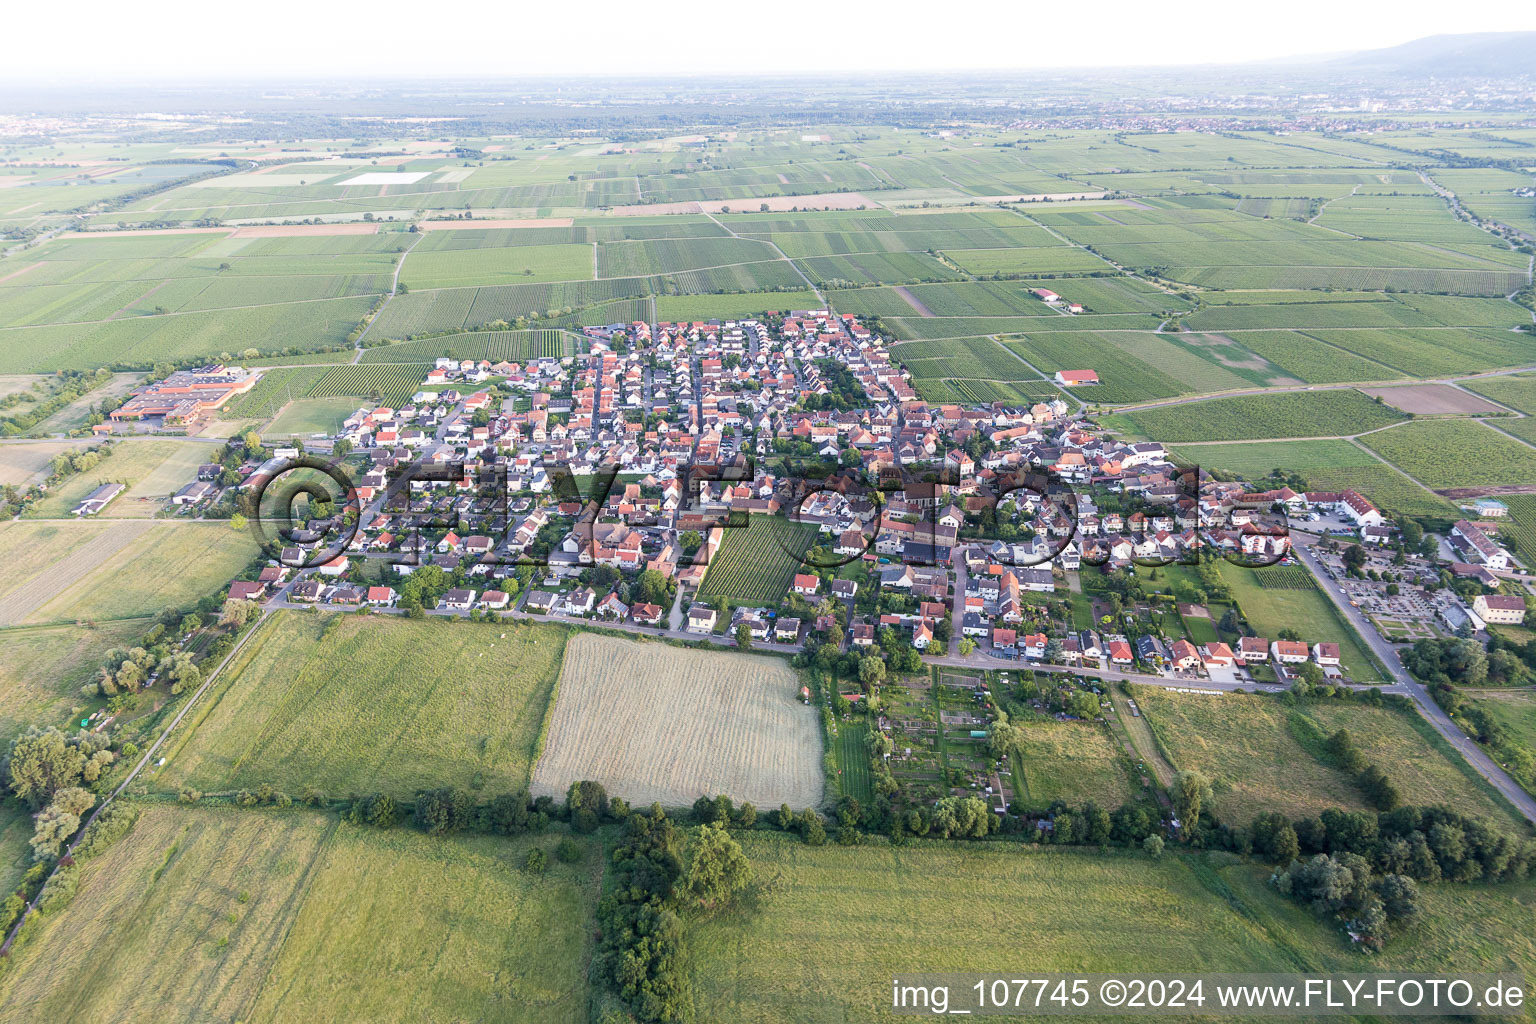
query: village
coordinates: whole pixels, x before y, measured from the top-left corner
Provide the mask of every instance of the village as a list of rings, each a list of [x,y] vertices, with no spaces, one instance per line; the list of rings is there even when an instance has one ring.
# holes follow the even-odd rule
[[[855,316],[805,310],[734,321],[614,324],[585,328],[582,355],[508,362],[439,357],[405,406],[361,405],[334,434],[249,453],[238,447],[171,499],[181,515],[234,500],[250,515],[300,456],[329,458],[350,483],[331,503],[316,503],[278,540],[271,565],[231,586],[231,598],[284,606],[364,607],[421,614],[546,616],[787,652],[832,646],[849,657],[992,667],[1006,661],[1174,683],[1281,688],[1304,676],[1334,683],[1391,683],[1382,652],[1349,636],[1357,628],[1394,643],[1521,622],[1524,599],[1498,590],[1515,563],[1497,539],[1497,501],[1482,501],[1439,542],[1404,552],[1396,525],[1360,493],[1265,489],[1191,473],[1156,442],[1121,442],[1097,428],[1067,392],[1026,405],[957,406],[920,401],[894,350]],[[215,366],[177,373],[126,402],[101,433],[148,423],[162,429],[248,388],[260,372]],[[1233,595],[1226,575],[1265,594],[1316,583],[1334,588],[1350,609],[1282,621]],[[75,512],[97,515],[121,486],[104,483]],[[1061,371],[1059,383],[1091,389],[1097,370]]]

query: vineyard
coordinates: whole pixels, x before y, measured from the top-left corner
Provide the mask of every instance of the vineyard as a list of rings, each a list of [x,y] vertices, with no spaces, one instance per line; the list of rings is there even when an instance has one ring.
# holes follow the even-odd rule
[[[341,396],[376,397],[380,403],[393,406],[404,405],[419,388],[431,364],[422,363],[401,363],[397,364],[340,366],[331,369],[315,383],[305,397],[319,398]]]
[[[805,566],[801,556],[815,543],[819,530],[813,525],[792,522],[779,516],[750,516],[748,528],[724,529],[722,543],[710,562],[699,596],[703,599],[719,598],[740,604],[776,606],[789,594],[792,577]]]
[[[1308,570],[1300,566],[1290,566],[1276,565],[1255,569],[1255,578],[1262,588],[1273,590],[1311,590],[1315,585],[1313,578]]]
[[[541,358],[562,358],[575,352],[575,338],[558,329],[536,329],[523,331],[498,331],[474,332],[396,344],[365,350],[360,359],[361,363],[406,363],[425,362],[441,357],[478,360],[523,362]]]

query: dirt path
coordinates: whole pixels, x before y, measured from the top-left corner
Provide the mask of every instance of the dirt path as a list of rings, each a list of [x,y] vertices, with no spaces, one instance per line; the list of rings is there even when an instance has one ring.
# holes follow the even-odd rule
[[[827,305],[825,297],[794,260],[789,258],[777,244],[768,239],[767,244],[773,248],[779,255],[780,259],[786,261],[796,272],[815,295],[825,309]],[[714,214],[701,208],[701,212],[711,220],[726,231],[732,237],[741,237],[727,225],[719,220]]]
[[[10,280],[36,268],[46,261],[41,261],[21,268],[6,275],[0,276],[0,283]]]
[[[1117,721],[1134,747],[1136,755],[1150,768],[1160,785],[1166,789],[1174,784],[1177,773],[1161,754],[1151,730],[1144,717],[1133,716],[1124,695],[1112,692],[1110,696],[1115,708]]]
[[[920,317],[932,318],[936,315],[904,286],[897,286],[893,290],[916,311]]]
[[[396,265],[392,281],[391,289],[384,302],[372,316],[355,343],[355,351],[351,360],[351,364],[357,364],[364,350],[363,343],[373,325],[398,292],[400,275],[405,261],[409,254],[421,241],[426,233],[418,231],[415,239],[401,255]]]

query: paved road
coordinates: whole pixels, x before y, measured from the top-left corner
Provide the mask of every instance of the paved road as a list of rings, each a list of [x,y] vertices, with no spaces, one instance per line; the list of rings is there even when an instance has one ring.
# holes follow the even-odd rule
[[[1513,780],[1486,752],[1467,736],[1432,698],[1425,687],[1412,678],[1402,664],[1397,652],[1355,606],[1351,604],[1333,580],[1328,577],[1310,548],[1315,541],[1303,534],[1294,534],[1294,549],[1302,561],[1315,576],[1320,587],[1371,648],[1396,683],[1392,691],[1406,694],[1414,700],[1422,716],[1492,785],[1527,819],[1536,824],[1536,800]]]

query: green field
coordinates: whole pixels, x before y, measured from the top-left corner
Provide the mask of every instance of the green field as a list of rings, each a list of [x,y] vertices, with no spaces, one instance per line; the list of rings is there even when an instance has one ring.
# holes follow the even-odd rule
[[[152,780],[155,788],[175,792],[185,784],[211,793],[270,783],[297,793],[310,786],[331,794],[380,790],[407,799],[418,789],[450,785],[487,788],[490,793],[526,786],[564,645],[565,632],[558,627],[530,624],[503,627],[437,619],[343,616],[327,629],[328,616],[284,612],[276,614],[246,646],[221,678],[220,688],[175,735],[169,764]]]
[[[1274,641],[1282,628],[1294,628],[1308,644],[1320,642],[1336,642],[1340,644],[1341,661],[1344,671],[1354,682],[1374,682],[1383,679],[1382,671],[1367,651],[1357,633],[1342,618],[1327,596],[1311,585],[1296,589],[1267,587],[1260,582],[1261,575],[1282,569],[1251,569],[1222,562],[1219,573],[1232,589],[1233,598],[1257,634]]]
[[[775,607],[789,593],[793,575],[807,570],[799,556],[817,542],[819,531],[816,525],[796,523],[782,516],[750,516],[748,527],[724,529],[721,545],[711,559],[698,595],[702,599],[722,599],[737,604]]]
[[[1077,722],[1031,721],[1020,726],[1020,743],[1012,760],[1014,785],[1021,804],[1030,807],[1045,808],[1058,799],[1076,805],[1091,800],[1104,807],[1117,807],[1137,795],[1123,765],[1124,754],[1102,726]]]
[[[194,442],[152,439],[119,441],[108,456],[91,469],[75,474],[49,490],[44,498],[30,507],[27,516],[37,518],[58,518],[68,516],[84,497],[103,483],[114,482],[127,484],[127,488],[100,513],[101,518],[148,518],[161,508],[164,499],[195,479],[197,466],[213,453],[213,446]]]
[[[1167,856],[1155,862],[1142,856],[987,845],[920,843],[912,848],[805,846],[792,839],[754,834],[742,842],[757,876],[776,881],[744,909],[714,916],[690,929],[697,1011],[702,1019],[761,1024],[791,1020],[808,1024],[887,1021],[891,979],[913,971],[974,972],[976,964],[997,961],[1000,940],[1037,974],[1097,972],[1334,972],[1360,969],[1361,959],[1331,926],[1280,897],[1264,883],[1271,869],[1238,862],[1222,854]],[[1408,970],[1533,970],[1536,954],[1530,923],[1536,900],[1536,883],[1493,887],[1425,886],[1426,919],[1419,929],[1370,962],[1373,968]]]
[[[600,860],[589,850],[584,864],[564,866],[551,859],[548,873],[535,877],[519,869],[528,845],[553,846],[552,839],[431,838],[409,831],[365,831],[312,811],[268,812],[148,806],[129,835],[84,868],[77,897],[65,909],[44,915],[16,951],[0,988],[0,1020],[119,1021],[133,1019],[288,1021],[298,1019],[432,1021],[464,1019],[575,1023],[587,1021],[586,948]],[[124,950],[154,948],[159,956],[122,955]]]
[[[1481,423],[1465,420],[1438,420],[1413,423],[1364,438],[1365,443],[1386,460],[1430,488],[1447,488],[1526,484],[1536,478],[1536,448],[1506,436]]]
[[[1327,759],[1325,740],[1339,728],[1347,728],[1367,761],[1378,765],[1396,784],[1405,803],[1421,805],[1449,804],[1509,826],[1516,815],[1412,710],[1323,701],[1289,709],[1273,697],[1254,694],[1181,694],[1139,685],[1133,692],[1165,756],[1178,771],[1199,771],[1213,783],[1213,811],[1225,823],[1246,825],[1257,813],[1274,810],[1292,817],[1315,814],[1329,807],[1360,809],[1367,807],[1353,779]]]
[[[8,558],[12,572],[0,580],[0,625],[135,618],[190,604],[224,586],[253,559],[258,549],[248,533],[233,531],[227,523],[155,522],[140,520],[57,522],[23,520],[0,524],[0,557]]]
[[[1353,435],[1401,421],[1404,417],[1394,409],[1378,404],[1354,389],[1225,398],[1136,411],[1119,415],[1133,432],[1167,443],[1299,437],[1332,437]]]

